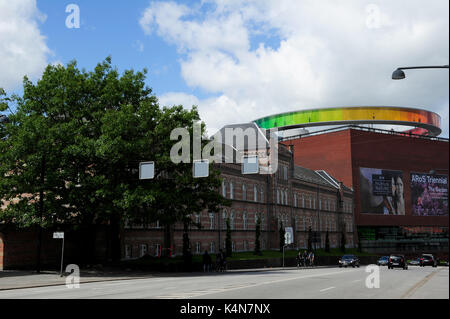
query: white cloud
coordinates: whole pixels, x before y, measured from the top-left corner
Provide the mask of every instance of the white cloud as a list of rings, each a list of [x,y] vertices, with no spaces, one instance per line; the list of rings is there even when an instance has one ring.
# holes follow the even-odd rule
[[[27,75],[29,78],[34,79],[41,75],[42,71],[46,67],[48,55],[52,54],[46,44],[46,39],[41,33],[38,26],[38,22],[43,23],[47,17],[37,10],[36,0],[17,0],[13,1],[5,0],[0,0],[0,86],[7,90],[13,90],[22,83],[23,76]]]
[[[407,78],[401,81],[393,81],[390,77],[395,68],[401,66],[449,64],[449,27],[448,2],[436,0],[425,3],[419,0],[407,1],[377,1],[376,7],[379,14],[378,24],[373,28],[373,10],[368,10],[370,1],[355,1],[237,0],[205,0],[191,8],[172,2],[152,2],[139,21],[146,34],[155,33],[169,43],[175,44],[180,52],[181,76],[190,87],[200,89],[217,97],[198,100],[201,115],[210,128],[219,128],[225,124],[249,121],[269,114],[301,109],[326,106],[379,105],[394,105],[426,108],[441,114],[444,133],[448,136],[448,70],[406,70]],[[251,50],[253,37],[265,34],[275,35],[279,40],[275,49],[268,43],[263,43]],[[186,94],[177,96],[180,104],[184,95],[187,103],[196,97]]]

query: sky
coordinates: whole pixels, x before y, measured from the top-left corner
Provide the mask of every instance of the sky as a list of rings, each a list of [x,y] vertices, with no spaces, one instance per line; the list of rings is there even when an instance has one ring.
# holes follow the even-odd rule
[[[436,112],[442,117],[442,137],[449,137],[449,69],[406,70],[406,79],[397,82],[391,79],[392,72],[400,66],[449,65],[449,2],[441,0],[368,0],[200,0],[196,1],[90,0],[57,1],[52,0],[0,0],[0,86],[10,93],[20,93],[24,74],[36,82],[47,64],[66,64],[75,59],[81,69],[91,70],[109,55],[119,71],[148,69],[147,85],[152,88],[161,105],[182,105],[187,108],[197,105],[202,119],[206,124],[209,134],[213,134],[224,125],[248,122],[275,113],[322,107],[357,106],[400,106],[422,108]],[[79,9],[79,26],[74,15],[73,4]]]

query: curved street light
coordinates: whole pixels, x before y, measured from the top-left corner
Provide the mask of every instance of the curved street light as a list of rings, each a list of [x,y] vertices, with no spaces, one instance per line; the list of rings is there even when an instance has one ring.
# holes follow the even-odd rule
[[[420,69],[439,68],[449,68],[449,65],[444,65],[440,66],[424,66],[406,67],[400,67],[395,70],[392,74],[392,79],[395,80],[400,80],[405,78],[405,74],[403,71],[403,70],[408,69]]]

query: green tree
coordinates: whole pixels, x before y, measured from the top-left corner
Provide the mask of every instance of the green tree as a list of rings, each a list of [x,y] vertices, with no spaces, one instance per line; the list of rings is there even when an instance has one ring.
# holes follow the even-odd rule
[[[231,257],[232,255],[232,246],[231,229],[230,222],[229,218],[227,218],[226,223],[226,255],[227,257]]]
[[[281,223],[280,221],[279,236],[279,242],[280,252],[282,252],[285,245],[285,232],[282,221]]]
[[[329,232],[327,229],[326,233],[325,244],[325,251],[328,252],[330,251],[330,243],[329,236]]]
[[[111,59],[107,58],[91,71],[79,70],[75,61],[65,66],[48,65],[41,78],[35,85],[25,77],[23,95],[7,97],[1,90],[0,111],[15,103],[17,111],[9,116],[10,120],[4,127],[2,135],[8,137],[0,142],[0,198],[10,204],[0,214],[0,221],[23,227],[33,226],[50,227],[57,225],[70,225],[87,235],[80,236],[87,251],[86,257],[90,260],[93,254],[94,224],[109,224],[112,231],[111,239],[113,246],[112,259],[120,258],[119,230],[126,220],[138,223],[150,223],[159,220],[165,231],[164,249],[170,247],[170,231],[173,224],[184,221],[187,215],[204,210],[218,211],[219,207],[230,204],[217,191],[221,182],[218,172],[211,165],[209,178],[196,179],[192,178],[192,166],[188,163],[175,164],[170,159],[170,151],[174,143],[170,138],[171,131],[176,128],[186,128],[192,135],[193,123],[200,120],[196,107],[186,111],[181,105],[170,107],[160,107],[157,99],[145,84],[146,70],[139,72],[128,70],[121,74],[111,64]],[[140,181],[138,177],[138,162],[151,159],[156,163],[155,180]],[[201,134],[205,133],[205,125],[201,124]]]
[[[257,219],[255,233],[255,245],[254,254],[257,255],[261,255],[260,243],[261,227],[261,219],[258,217]]]

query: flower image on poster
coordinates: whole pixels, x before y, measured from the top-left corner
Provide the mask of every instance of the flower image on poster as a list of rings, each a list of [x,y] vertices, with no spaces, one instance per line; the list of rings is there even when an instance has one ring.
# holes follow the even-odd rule
[[[365,213],[389,215],[405,215],[404,189],[403,176],[402,171],[388,170],[372,168],[366,168],[360,167],[360,179],[361,213]]]
[[[419,173],[411,173],[411,188],[412,210],[412,214],[416,216],[448,216],[448,175],[434,175]]]

